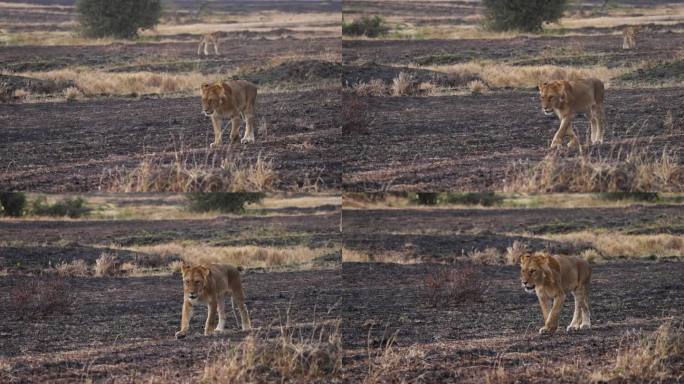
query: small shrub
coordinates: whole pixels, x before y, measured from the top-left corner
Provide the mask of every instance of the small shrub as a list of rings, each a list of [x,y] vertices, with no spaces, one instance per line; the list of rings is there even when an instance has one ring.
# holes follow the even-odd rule
[[[356,85],[354,88],[355,93],[360,96],[382,96],[388,94],[387,88],[384,82],[380,79],[372,79],[367,83],[363,82]]]
[[[436,306],[444,304],[457,303],[468,301],[475,301],[480,299],[484,291],[478,271],[474,267],[467,265],[457,267],[444,267],[435,272],[428,275],[424,280],[424,290],[428,301],[431,305]]]
[[[468,256],[471,261],[475,263],[487,265],[493,265],[500,264],[504,261],[502,255],[495,247],[488,247],[483,250],[476,250],[469,253]]]
[[[482,3],[485,9],[484,14],[485,18],[483,23],[486,28],[493,31],[501,31],[516,30],[526,32],[538,32],[542,31],[544,22],[553,22],[558,20],[562,17],[566,4],[566,0],[483,0]]]
[[[245,204],[256,203],[260,202],[264,198],[264,193],[256,193],[236,192],[232,193],[226,192],[217,192],[213,193],[191,193],[186,195],[189,205],[189,209],[196,212],[204,212],[215,211],[227,213],[242,213],[245,209]]]
[[[410,201],[415,204],[432,206],[437,205],[438,201],[439,194],[432,192],[421,192],[417,193],[408,195]]]
[[[78,88],[74,87],[69,87],[65,89],[64,88],[63,94],[67,102],[68,101],[74,101],[81,97],[83,95],[82,94]]]
[[[410,75],[404,72],[400,72],[400,73],[394,80],[393,78],[393,83],[391,87],[391,91],[392,95],[397,96],[404,96],[411,95],[414,89],[414,85],[412,79]]]
[[[153,28],[159,21],[162,10],[162,0],[76,0],[76,9],[79,15],[78,20],[85,36],[99,38],[111,36],[122,38],[131,38],[136,37],[140,28]]]
[[[467,85],[468,89],[470,90],[472,94],[480,94],[486,91],[487,87],[485,83],[483,81],[479,80],[472,80],[474,81],[470,81]]]
[[[57,274],[61,277],[83,277],[90,276],[90,270],[88,266],[85,261],[81,259],[77,259],[72,261],[71,263],[61,262],[55,267]]]
[[[356,97],[351,97],[351,95],[344,95],[341,107],[342,133],[345,134],[369,134],[368,127],[370,123],[368,113],[368,108],[366,104],[361,101]]]
[[[114,276],[119,274],[119,264],[115,255],[106,252],[101,254],[99,258],[96,260],[95,269],[95,276],[101,277]]]
[[[505,261],[507,265],[516,265],[519,263],[521,256],[529,251],[527,244],[524,243],[517,240],[515,240],[511,246],[507,248],[505,256]]]
[[[343,35],[361,36],[361,35],[373,38],[386,34],[389,30],[382,17],[377,16],[369,17],[365,16],[348,23],[343,23],[342,30]]]
[[[23,280],[16,286],[11,289],[9,293],[9,300],[15,314],[22,319],[33,319],[42,317],[68,313],[72,302],[71,289],[63,279],[51,277],[47,278],[43,277],[39,279],[29,279]]]
[[[16,192],[0,192],[0,214],[7,216],[17,217],[21,216],[25,213],[26,203],[26,197],[24,193]]]
[[[32,214],[40,216],[57,216],[75,218],[86,216],[90,213],[91,209],[85,205],[86,201],[82,197],[66,198],[53,204],[47,203],[47,199],[44,197],[40,197],[33,201],[30,210]]]

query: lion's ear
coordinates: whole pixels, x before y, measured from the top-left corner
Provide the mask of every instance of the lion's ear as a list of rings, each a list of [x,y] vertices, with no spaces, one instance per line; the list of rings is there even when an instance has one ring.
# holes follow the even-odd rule
[[[181,271],[183,275],[187,274],[187,271],[189,271],[191,267],[189,263],[188,264],[185,260],[181,260]]]
[[[547,87],[548,83],[546,82],[541,82],[539,83],[538,84],[538,88],[540,91]]]
[[[204,280],[207,281],[209,277],[211,272],[210,269],[204,266],[200,266],[199,268],[199,272],[200,272]]]
[[[531,257],[527,254],[522,254],[520,258],[520,265],[524,265],[529,259]]]
[[[563,102],[567,99],[569,94],[572,90],[571,84],[568,81],[564,80],[561,84],[560,97],[560,101]]]

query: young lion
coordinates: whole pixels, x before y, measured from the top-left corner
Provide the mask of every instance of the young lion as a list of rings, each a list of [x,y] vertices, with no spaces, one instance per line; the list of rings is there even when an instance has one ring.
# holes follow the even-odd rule
[[[200,41],[198,48],[197,54],[201,56],[202,49],[205,56],[210,56],[209,50],[209,46],[213,44],[215,55],[219,56],[219,44],[220,32],[213,32],[208,34],[203,35]]]
[[[636,39],[639,28],[638,26],[628,26],[623,29],[623,44],[622,49],[636,49]]]
[[[571,147],[577,145],[581,153],[582,148],[578,138],[572,127],[572,121],[578,113],[585,113],[589,117],[591,126],[591,144],[603,143],[605,121],[604,110],[604,85],[600,80],[592,78],[567,81],[563,80],[546,82],[539,85],[540,96],[543,113],[547,115],[556,114],[561,120],[560,126],[551,143],[551,148],[556,148],[561,145],[564,136],[570,136],[571,140],[567,146]]]
[[[550,255],[542,252],[523,254],[520,259],[521,271],[521,282],[524,289],[529,293],[536,292],[544,319],[544,326],[539,330],[540,334],[546,332],[554,332],[558,326],[558,317],[567,294],[572,292],[575,299],[575,308],[573,318],[566,331],[591,328],[590,312],[588,299],[591,268],[587,261],[576,257],[565,257]],[[553,300],[553,306],[549,309],[550,301]]]
[[[208,335],[215,331],[223,331],[225,326],[225,299],[226,295],[231,295],[231,306],[236,300],[240,314],[242,329],[246,330],[251,328],[249,314],[244,302],[244,294],[239,273],[243,269],[227,265],[214,264],[193,266],[183,262],[182,269],[184,296],[180,331],[176,332],[175,337],[179,339],[185,337],[189,328],[189,323],[193,313],[193,306],[199,304],[207,304],[208,312],[204,333]],[[218,325],[214,322],[218,311]]]
[[[224,118],[230,118],[232,125],[230,133],[230,138],[231,142],[236,142],[239,137],[240,115],[246,120],[246,127],[244,136],[240,143],[254,143],[255,106],[257,93],[257,86],[251,83],[243,80],[232,80],[211,84],[204,83],[201,87],[202,103],[204,115],[211,117],[214,131],[214,142],[210,144],[210,148],[221,145],[222,141],[222,126]]]

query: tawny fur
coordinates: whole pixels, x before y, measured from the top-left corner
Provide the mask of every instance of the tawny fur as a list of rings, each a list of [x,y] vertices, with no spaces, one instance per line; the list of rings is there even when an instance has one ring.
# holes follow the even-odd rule
[[[582,153],[582,145],[572,126],[572,121],[578,113],[584,113],[590,121],[591,131],[590,144],[598,144],[603,143],[605,122],[604,101],[604,86],[602,81],[593,78],[573,80],[561,80],[541,83],[539,88],[542,110],[547,115],[555,113],[561,121],[560,126],[551,143],[551,148],[556,148],[562,145],[562,140],[565,135],[570,137],[569,147],[577,146]]]
[[[215,55],[219,55],[220,32],[213,32],[208,34],[203,35],[200,41],[198,48],[197,54],[201,56],[202,51],[206,57],[210,55],[209,47],[213,45]]]
[[[214,132],[214,142],[210,144],[210,148],[218,146],[222,144],[222,127],[224,119],[231,119],[230,141],[234,142],[238,141],[241,116],[246,120],[246,126],[245,133],[241,141],[242,144],[254,142],[254,128],[256,116],[256,104],[257,88],[255,84],[242,80],[233,80],[210,84],[203,84],[201,87],[202,103],[204,115],[211,116]]]
[[[250,317],[244,302],[245,298],[240,277],[239,269],[229,265],[211,264],[194,266],[184,263],[181,268],[182,272],[184,296],[180,331],[176,332],[175,338],[184,338],[187,334],[193,311],[193,306],[201,304],[207,305],[208,313],[205,325],[204,334],[209,335],[215,331],[220,332],[224,330],[225,324],[225,298],[230,295],[232,305],[236,304],[240,313],[242,330],[246,330],[251,328]],[[218,313],[218,324],[215,322]]]
[[[623,29],[623,42],[622,49],[636,49],[636,39],[639,28],[638,26],[628,26]]]
[[[575,257],[550,255],[542,252],[523,254],[520,259],[521,271],[521,282],[525,290],[529,292],[534,291],[538,298],[544,320],[544,325],[538,333],[553,332],[558,328],[558,318],[567,294],[572,293],[575,298],[575,306],[573,318],[566,331],[591,328],[590,310],[588,297],[592,269],[588,262],[583,259]]]

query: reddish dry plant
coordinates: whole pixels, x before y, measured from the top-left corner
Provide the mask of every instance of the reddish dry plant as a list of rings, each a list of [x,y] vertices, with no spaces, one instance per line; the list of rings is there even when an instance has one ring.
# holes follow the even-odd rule
[[[434,306],[442,304],[450,304],[479,300],[484,292],[484,288],[479,277],[479,271],[472,266],[467,265],[456,267],[445,267],[427,276],[424,281],[424,287],[428,302]]]
[[[23,280],[16,286],[10,290],[10,303],[16,315],[23,319],[34,319],[50,315],[54,315],[68,313],[72,300],[69,285],[61,278],[51,278]]]
[[[341,108],[342,134],[369,134],[368,126],[370,123],[367,111],[367,105],[361,101],[360,101],[358,97],[351,95],[344,95]]]

